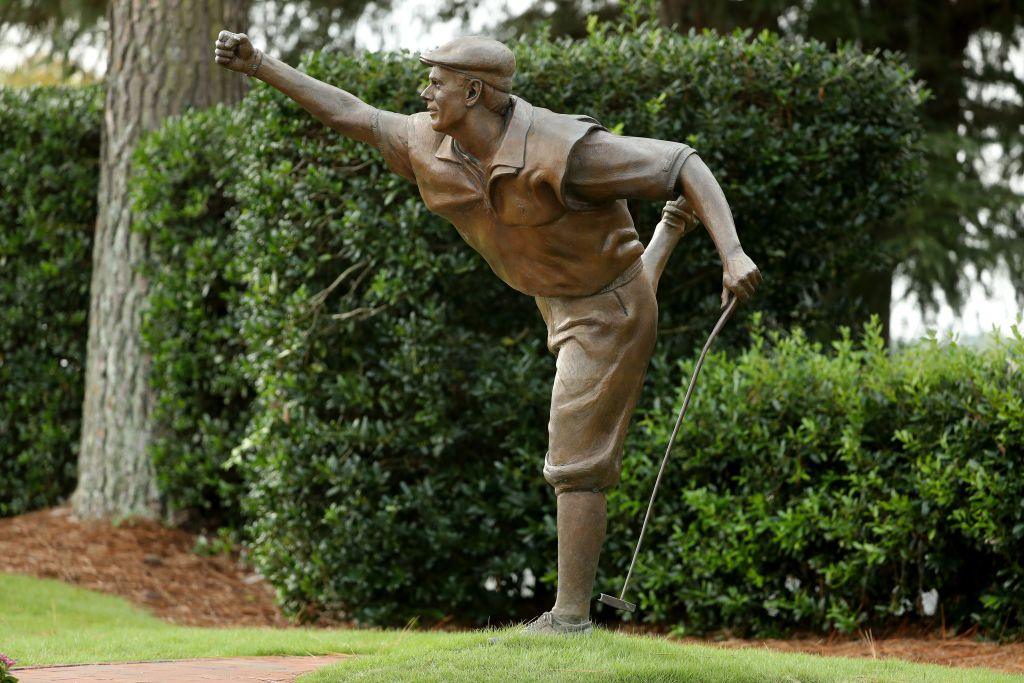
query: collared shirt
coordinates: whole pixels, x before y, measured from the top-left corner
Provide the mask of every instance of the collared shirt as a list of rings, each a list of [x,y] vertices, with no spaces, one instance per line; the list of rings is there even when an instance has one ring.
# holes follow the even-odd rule
[[[427,112],[407,116],[378,110],[372,123],[375,141],[391,170],[416,183],[428,208],[451,222],[463,238],[483,256],[497,275],[515,289],[534,296],[581,296],[597,292],[639,258],[643,251],[624,200],[630,198],[669,200],[677,196],[680,169],[693,150],[685,144],[614,135],[590,117],[558,114],[516,98],[499,146],[487,168],[476,167],[460,153],[451,137],[432,130]]]

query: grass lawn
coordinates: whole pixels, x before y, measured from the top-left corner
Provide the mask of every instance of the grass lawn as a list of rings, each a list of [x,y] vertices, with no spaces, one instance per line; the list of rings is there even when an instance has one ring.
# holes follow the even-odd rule
[[[303,683],[335,681],[467,681],[490,680],[529,681],[616,680],[673,681],[1024,681],[1023,677],[980,670],[952,669],[887,660],[877,661],[776,653],[760,649],[732,650],[672,643],[663,639],[620,635],[602,630],[590,638],[552,639],[520,636],[513,630],[448,634],[401,631],[287,629],[232,629],[186,628],[166,624],[119,599],[52,581],[0,574],[0,650],[26,665],[280,654],[356,654],[360,657],[300,678]]]
[[[443,641],[421,642],[411,639],[403,645],[322,669],[299,679],[303,683],[325,683],[339,681],[524,681],[611,681],[777,682],[888,681],[913,682],[938,681],[1023,681],[1024,677],[976,669],[956,669],[891,660],[875,661],[773,652],[758,648],[738,650],[696,645],[683,645],[658,638],[627,636],[602,630],[591,637],[570,640],[530,637],[508,630],[503,632],[448,634]]]
[[[213,657],[295,654],[369,653],[378,652],[394,639],[396,634],[384,631],[250,628],[228,629],[182,627],[168,624],[138,609],[123,599],[73,587],[60,582],[0,573],[0,650],[17,660],[19,666]]]

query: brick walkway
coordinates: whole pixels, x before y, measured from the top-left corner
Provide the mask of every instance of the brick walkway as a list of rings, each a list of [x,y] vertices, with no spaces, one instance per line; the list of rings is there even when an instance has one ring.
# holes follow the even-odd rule
[[[349,658],[343,655],[336,656],[266,657],[234,658],[68,666],[16,669],[12,672],[21,683],[243,683],[249,682],[272,683],[290,683],[300,675]]]

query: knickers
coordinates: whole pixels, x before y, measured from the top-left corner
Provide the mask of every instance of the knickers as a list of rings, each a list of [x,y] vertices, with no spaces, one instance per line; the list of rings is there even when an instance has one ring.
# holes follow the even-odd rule
[[[600,491],[615,485],[619,480],[624,437],[635,408],[655,341],[657,329],[657,302],[648,277],[642,266],[634,264],[600,293],[582,297],[535,297],[546,326],[548,349],[557,356],[556,375],[552,390],[549,426],[549,449],[545,459],[544,476],[558,494],[569,491]]]

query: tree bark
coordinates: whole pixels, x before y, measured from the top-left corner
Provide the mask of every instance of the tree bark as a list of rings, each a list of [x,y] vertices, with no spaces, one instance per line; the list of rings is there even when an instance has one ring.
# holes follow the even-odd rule
[[[228,0],[110,0],[107,13],[109,25],[108,58],[102,162],[92,268],[85,386],[78,486],[71,500],[76,514],[85,517],[136,516],[159,517],[164,510],[148,451],[154,429],[150,414],[154,398],[149,382],[151,360],[141,347],[140,325],[148,294],[148,283],[136,269],[148,257],[147,239],[131,230],[133,215],[127,195],[133,149],[140,135],[159,126],[165,118],[188,110],[241,99],[247,87],[244,77],[219,68],[213,61],[213,43],[222,27],[241,32],[247,24],[248,3]]]

